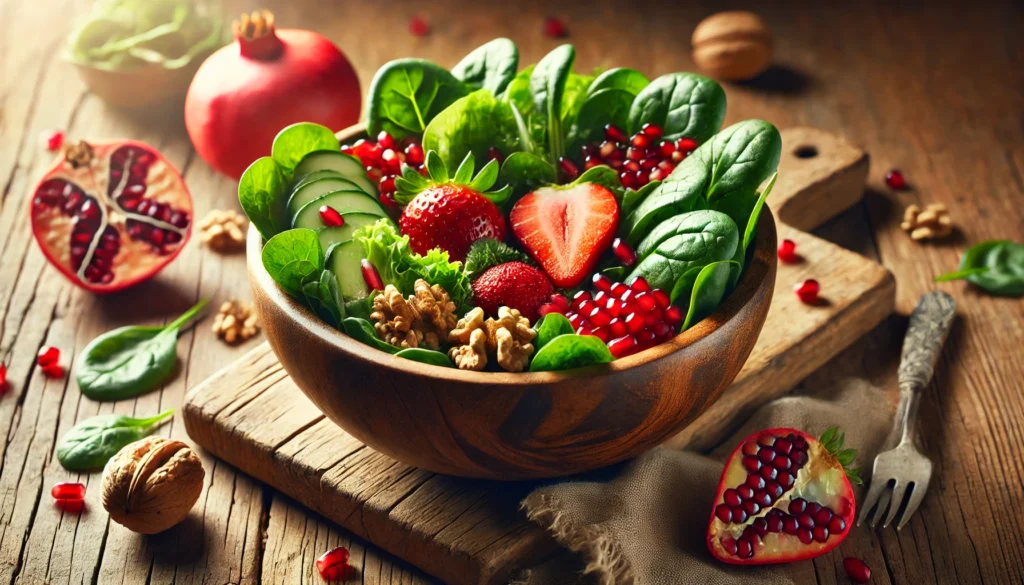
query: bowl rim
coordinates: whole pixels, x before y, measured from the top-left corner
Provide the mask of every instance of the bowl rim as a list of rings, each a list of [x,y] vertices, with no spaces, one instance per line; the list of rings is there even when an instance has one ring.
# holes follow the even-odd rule
[[[597,364],[568,370],[543,372],[480,372],[434,365],[398,357],[365,344],[332,327],[279,287],[264,267],[262,260],[263,237],[251,222],[248,230],[246,253],[251,285],[260,289],[288,319],[311,335],[316,336],[336,350],[368,365],[396,370],[403,373],[438,380],[492,386],[513,386],[554,384],[572,379],[588,379],[608,376],[664,358],[716,332],[737,316],[752,299],[770,273],[775,256],[774,243],[775,228],[773,215],[766,203],[761,213],[748,264],[736,287],[711,315],[667,341],[638,353],[603,364]],[[362,126],[355,126],[337,134],[351,138],[363,131]]]

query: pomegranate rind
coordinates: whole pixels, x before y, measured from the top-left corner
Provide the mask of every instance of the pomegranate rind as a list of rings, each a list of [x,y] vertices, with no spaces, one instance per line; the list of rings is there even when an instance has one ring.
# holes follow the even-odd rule
[[[72,283],[95,294],[115,293],[141,283],[156,275],[175,259],[190,239],[194,214],[191,195],[180,173],[157,149],[141,141],[127,140],[90,142],[94,160],[89,169],[72,169],[64,152],[55,158],[38,182],[33,185],[28,201],[29,213],[34,237],[45,258]],[[191,219],[186,227],[180,230],[181,239],[169,253],[162,255],[146,254],[158,260],[132,266],[128,256],[140,253],[139,247],[149,246],[127,237],[122,223],[117,228],[121,245],[114,263],[120,270],[109,284],[89,282],[81,277],[71,264],[69,255],[70,245],[60,246],[55,238],[63,237],[68,240],[75,223],[69,218],[58,228],[67,230],[66,234],[50,235],[56,221],[54,209],[38,211],[32,201],[43,184],[54,179],[65,180],[81,186],[86,193],[101,202],[105,200],[109,179],[109,158],[113,152],[123,147],[135,147],[152,153],[155,159],[150,168],[149,173],[155,168],[160,176],[157,180],[166,182],[169,196],[154,198],[158,202],[173,203],[177,209],[187,212]],[[114,226],[114,220],[108,224]],[[130,265],[134,269],[126,270]]]
[[[740,441],[725,465],[712,508],[707,533],[707,545],[710,552],[716,559],[729,564],[744,565],[779,564],[814,558],[826,553],[838,546],[848,536],[856,514],[856,502],[852,487],[841,464],[826,450],[817,439],[798,429],[786,428],[775,428],[756,432]],[[798,473],[793,487],[769,507],[765,508],[739,525],[722,521],[715,515],[715,507],[725,502],[725,492],[743,483],[748,474],[742,463],[744,445],[768,436],[783,437],[790,434],[803,437],[808,445],[808,462]],[[722,541],[723,537],[740,534],[758,518],[764,518],[771,509],[786,511],[789,503],[795,498],[803,498],[830,508],[845,521],[845,529],[839,534],[831,533],[825,543],[813,541],[809,544],[802,543],[797,536],[784,533],[770,533],[762,537],[763,545],[759,546],[753,557],[744,559],[725,550]]]

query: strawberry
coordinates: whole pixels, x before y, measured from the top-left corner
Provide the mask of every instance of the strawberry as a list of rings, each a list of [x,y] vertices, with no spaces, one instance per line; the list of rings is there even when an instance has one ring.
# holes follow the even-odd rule
[[[473,178],[474,160],[472,153],[468,153],[452,179],[437,153],[431,150],[426,157],[427,177],[423,177],[414,168],[406,167],[403,176],[396,179],[395,202],[406,205],[399,220],[400,231],[410,237],[410,247],[415,253],[426,254],[430,249],[438,248],[449,253],[451,259],[457,261],[464,260],[472,244],[480,238],[504,239],[507,231],[506,220],[496,204],[505,201],[511,192],[508,187],[492,192],[487,191],[496,181],[498,174],[497,161],[491,161]]]
[[[761,431],[746,438],[730,455],[721,478],[707,533],[709,551],[718,559],[730,564],[761,564],[789,562],[817,557],[836,547],[848,534],[855,515],[855,499],[850,482],[860,483],[859,470],[846,468],[856,456],[855,450],[843,448],[844,435],[836,429],[827,430],[819,440],[796,429],[780,428]]]
[[[513,309],[517,309],[533,323],[537,320],[539,307],[550,299],[555,290],[544,272],[523,262],[513,261],[494,266],[486,270],[472,283],[475,304],[490,315],[496,315],[500,306],[507,306]]]
[[[612,192],[605,187],[590,182],[562,187],[544,187],[528,194],[518,201],[511,211],[510,220],[512,231],[522,244],[537,261],[558,288],[575,288],[595,267],[601,255],[610,245],[617,229],[619,220],[618,205]]]

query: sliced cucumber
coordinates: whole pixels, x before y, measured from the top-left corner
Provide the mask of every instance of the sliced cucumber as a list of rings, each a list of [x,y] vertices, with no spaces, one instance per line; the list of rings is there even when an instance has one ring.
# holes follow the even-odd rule
[[[355,212],[363,212],[383,217],[387,217],[385,210],[375,199],[364,193],[352,191],[341,191],[324,195],[305,204],[292,218],[291,224],[293,228],[305,228],[317,230],[325,227],[319,215],[319,208],[324,205],[328,205],[340,213]]]
[[[376,186],[370,181],[362,164],[357,158],[344,154],[339,151],[316,151],[306,155],[296,166],[294,173],[296,177],[305,175],[318,170],[333,170],[338,172],[346,178],[356,183],[368,193],[372,195],[377,195]]]
[[[287,210],[290,216],[294,216],[306,203],[329,193],[341,191],[352,191],[366,194],[364,190],[350,180],[339,177],[323,178],[309,182],[304,182],[294,190],[287,203]]]
[[[364,255],[364,251],[361,243],[353,240],[334,244],[327,251],[326,267],[330,269],[336,276],[342,296],[347,301],[366,297],[370,291],[362,275],[361,266],[361,261]]]
[[[319,230],[318,234],[322,249],[325,250],[329,249],[333,244],[351,240],[355,231],[361,227],[374,224],[382,218],[373,214],[358,212],[349,212],[341,214],[344,220],[344,225],[337,227],[326,227]]]
[[[305,175],[296,175],[293,184],[293,191],[306,184],[313,181],[325,178],[345,178],[342,174],[337,171],[329,169],[324,169],[322,170],[313,171]]]

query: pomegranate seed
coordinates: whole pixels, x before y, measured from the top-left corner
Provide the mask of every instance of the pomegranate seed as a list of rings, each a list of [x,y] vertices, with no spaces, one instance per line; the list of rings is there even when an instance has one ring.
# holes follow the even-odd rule
[[[663,309],[667,308],[670,304],[670,298],[668,294],[664,290],[660,289],[654,289],[651,294],[653,295],[654,300],[657,304],[658,308]]]
[[[610,323],[612,318],[610,314],[601,307],[595,307],[587,316],[588,321],[593,325],[597,327],[605,327]]]
[[[592,300],[592,294],[588,291],[583,290],[578,292],[573,296],[572,307],[577,309],[586,301]]]
[[[663,314],[663,317],[666,323],[673,326],[678,325],[683,321],[684,316],[681,309],[675,306],[671,306],[666,308]]]
[[[733,555],[737,554],[738,549],[737,542],[734,538],[728,536],[724,536],[721,540],[722,545],[725,550]]]
[[[593,286],[599,290],[607,293],[611,291],[613,283],[608,277],[600,273],[596,273],[592,278],[592,282]]]
[[[651,311],[655,306],[656,302],[652,294],[647,291],[636,296],[635,301],[640,312],[645,313],[645,314]]]
[[[743,540],[737,541],[737,556],[744,559],[749,558],[753,556],[753,551],[752,546],[749,540]]]
[[[46,346],[41,348],[37,355],[37,364],[41,367],[51,366],[58,363],[61,351],[58,348],[50,346]]]
[[[6,364],[0,363],[0,395],[4,394],[9,389],[9,385],[7,379],[7,368]]]
[[[64,133],[58,130],[51,131],[44,131],[40,136],[41,142],[45,144],[48,151],[55,151],[61,148],[64,138]]]
[[[718,519],[726,523],[730,522],[732,515],[732,510],[727,504],[719,504],[715,509],[715,514]],[[620,338],[611,343],[615,344],[622,341]],[[615,356],[615,351],[609,344],[609,348]],[[635,344],[636,342],[630,338],[631,341]]]
[[[632,290],[640,292],[647,292],[651,290],[650,286],[646,279],[641,276],[637,276],[628,282],[627,284]]]
[[[57,500],[80,500],[84,499],[86,492],[85,486],[81,483],[67,482],[57,483],[52,487],[51,492],[52,497]]]
[[[590,314],[599,305],[594,301],[584,301],[579,307],[578,311],[581,316],[586,316]]]
[[[690,138],[679,138],[676,143],[677,150],[687,155],[693,152],[698,147],[698,143],[694,140]]]
[[[63,378],[65,374],[64,368],[59,365],[56,364],[48,366],[42,368],[42,371],[45,376],[49,378],[56,379]]]
[[[805,527],[798,528],[797,535],[800,541],[805,544],[810,544],[813,540],[813,536],[811,530]]]
[[[650,145],[650,140],[647,136],[642,133],[638,133],[631,138],[630,143],[634,148],[641,150],[646,149]]]
[[[578,335],[590,335],[592,330],[585,321],[581,326],[577,328],[576,333]]]
[[[653,140],[656,140],[662,137],[663,133],[662,128],[654,124],[648,123],[642,126],[641,131],[645,136]]]
[[[331,581],[348,580],[352,575],[353,569],[348,565],[349,555],[349,551],[344,547],[339,547],[326,552],[317,559],[315,563],[321,578],[327,581]]]
[[[85,506],[85,502],[84,499],[59,499],[54,502],[56,507],[68,513],[75,514],[81,513]]]
[[[491,160],[495,160],[500,165],[503,161],[503,156],[500,150],[493,146],[488,148],[487,158],[488,156],[488,162]]]
[[[785,263],[793,263],[797,261],[798,257],[795,251],[796,243],[789,239],[784,239],[780,244],[778,250],[778,256],[779,260]]]
[[[560,157],[558,161],[559,166],[564,176],[568,180],[575,180],[579,175],[579,168],[572,160],[566,157]]]
[[[611,124],[609,124],[604,127],[605,136],[607,140],[619,143],[626,143],[629,139],[625,133],[621,129]]]
[[[368,259],[361,259],[361,270],[365,283],[373,290],[384,290],[385,286],[379,273],[375,266]]]
[[[668,175],[660,169],[655,169],[649,174],[648,179],[650,181],[662,181]]]
[[[602,342],[607,343],[609,340],[609,336],[608,331],[606,327],[600,326],[602,327],[595,327],[591,330],[590,335],[594,336],[600,339]]]
[[[610,322],[608,327],[611,337],[616,338],[625,336],[629,333],[627,328],[623,319],[617,317]]]
[[[624,294],[630,290],[628,286],[620,282],[614,282],[611,286],[610,290],[608,291],[613,297],[621,299]]]
[[[386,207],[396,207],[397,203],[394,198],[394,193],[382,192],[378,196],[380,203]]]
[[[906,181],[901,171],[897,169],[892,169],[887,174],[885,178],[885,182],[888,187],[895,190],[902,190],[906,188]]]
[[[563,38],[568,36],[568,30],[563,21],[555,17],[547,17],[544,22],[543,31],[545,35],[550,38]]]
[[[543,303],[538,309],[538,313],[540,316],[544,316],[550,313],[555,313],[564,314],[562,310],[557,306],[552,303]]]
[[[381,179],[378,186],[380,193],[388,194],[392,194],[396,191],[395,176],[388,176]]]
[[[636,177],[636,183],[641,187],[645,185],[649,182],[649,174],[645,173],[642,171],[638,171]]]
[[[674,143],[670,141],[663,141],[658,144],[658,153],[661,158],[665,159],[670,158],[672,154],[676,152],[676,147]]]
[[[377,137],[377,142],[380,147],[384,149],[393,149],[395,145],[395,142],[393,138],[389,133],[385,131],[381,131]]]
[[[555,293],[550,296],[550,302],[566,312],[570,309],[570,304],[568,300],[563,295]]]
[[[846,523],[844,519],[840,516],[836,515],[831,518],[828,525],[830,532],[837,534],[840,534],[844,532],[846,528]]]
[[[420,165],[424,163],[425,158],[422,146],[414,143],[409,145],[405,150],[406,162],[411,165]]]
[[[802,302],[806,304],[815,304],[819,298],[820,287],[818,282],[813,279],[807,279],[795,287],[795,292]]]
[[[866,583],[870,580],[871,572],[870,568],[862,561],[852,557],[846,557],[843,562],[843,566],[851,580],[855,583],[861,584]]]
[[[596,157],[592,156],[586,156],[584,163],[584,169],[588,170],[604,163]]]
[[[639,313],[634,313],[626,317],[624,322],[629,334],[636,335],[645,328],[644,317]]]
[[[331,207],[326,205],[324,205],[319,208],[319,214],[323,224],[328,227],[340,227],[344,225],[344,219],[338,211]]]
[[[416,37],[424,37],[430,33],[430,25],[422,16],[414,16],[409,23],[409,33]]]

